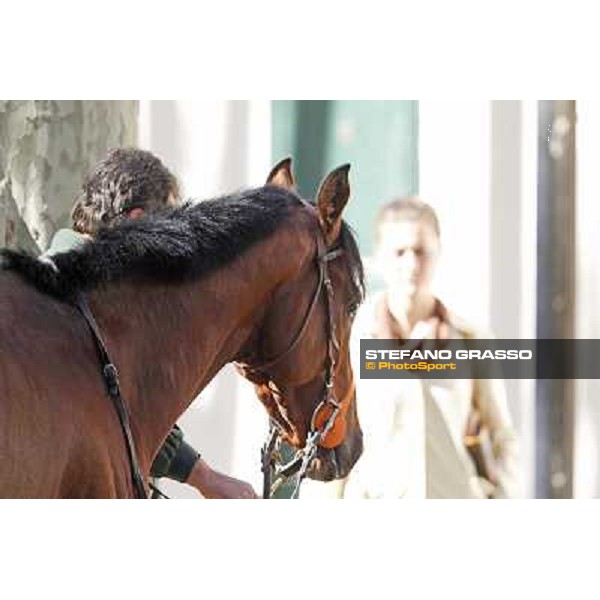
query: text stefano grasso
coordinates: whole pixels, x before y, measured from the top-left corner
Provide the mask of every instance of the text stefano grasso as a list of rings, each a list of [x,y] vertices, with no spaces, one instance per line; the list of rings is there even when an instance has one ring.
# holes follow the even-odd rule
[[[530,350],[498,349],[492,350],[488,349],[482,350],[449,349],[435,350],[409,349],[369,349],[365,351],[365,360],[367,360],[470,360],[532,360],[534,353]]]

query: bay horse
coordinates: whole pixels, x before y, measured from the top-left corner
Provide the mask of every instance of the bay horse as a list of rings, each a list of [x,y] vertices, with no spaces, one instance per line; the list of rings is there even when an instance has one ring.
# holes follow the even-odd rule
[[[102,378],[97,346],[72,298],[83,293],[118,372],[142,479],[147,480],[152,460],[174,423],[198,394],[226,363],[236,361],[252,383],[282,438],[300,450],[319,432],[306,472],[309,477],[325,481],[346,476],[362,452],[362,436],[356,415],[355,392],[348,347],[352,316],[364,293],[363,271],[357,246],[341,215],[350,194],[347,165],[332,171],[322,182],[313,205],[301,200],[295,192],[290,158],[274,167],[266,186],[124,222],[105,228],[80,248],[54,256],[49,263],[15,251],[3,250],[0,274],[0,498],[132,498],[137,494],[124,434]]]

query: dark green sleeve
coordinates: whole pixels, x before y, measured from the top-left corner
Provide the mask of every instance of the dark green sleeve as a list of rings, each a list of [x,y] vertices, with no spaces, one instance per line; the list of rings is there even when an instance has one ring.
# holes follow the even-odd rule
[[[188,478],[193,468],[200,456],[198,452],[184,440],[184,436],[182,431],[176,424],[169,434],[162,447],[158,453],[152,465],[150,473],[152,477],[157,478],[165,477],[171,479],[181,482],[185,482]]]

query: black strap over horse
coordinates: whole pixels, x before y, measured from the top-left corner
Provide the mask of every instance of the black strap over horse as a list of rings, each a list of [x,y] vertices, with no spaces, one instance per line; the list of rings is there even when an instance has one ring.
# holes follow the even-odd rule
[[[131,430],[129,414],[121,394],[118,371],[115,365],[111,360],[97,324],[84,294],[80,292],[72,300],[77,309],[81,312],[92,334],[102,365],[102,375],[108,394],[112,401],[118,416],[124,438],[130,465],[132,482],[135,498],[146,499],[147,495],[136,452],[133,437]],[[57,272],[59,270],[54,261],[48,256],[39,258]]]
[[[112,401],[118,416],[126,446],[131,469],[131,477],[135,496],[140,499],[145,499],[147,496],[131,430],[129,413],[121,395],[118,370],[111,360],[101,335],[97,324],[84,295],[80,292],[75,299],[75,304],[87,322],[98,350],[102,366],[102,374],[108,394]]]

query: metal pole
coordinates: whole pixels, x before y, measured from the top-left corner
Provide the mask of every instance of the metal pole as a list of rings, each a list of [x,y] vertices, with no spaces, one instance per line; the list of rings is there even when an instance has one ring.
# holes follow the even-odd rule
[[[574,339],[575,283],[575,131],[576,117],[574,101],[540,101],[538,121],[538,194],[537,224],[538,230],[537,269],[537,339]],[[574,400],[574,380],[540,380],[536,383],[536,496],[543,498],[568,498],[573,496]]]

